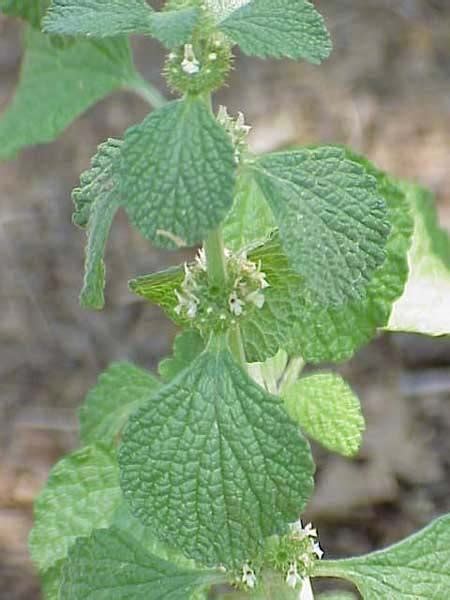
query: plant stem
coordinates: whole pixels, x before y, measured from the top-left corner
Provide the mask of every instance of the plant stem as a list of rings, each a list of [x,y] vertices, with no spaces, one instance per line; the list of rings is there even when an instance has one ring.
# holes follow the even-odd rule
[[[132,81],[127,88],[134,92],[149,103],[153,108],[159,108],[165,104],[166,104],[168,100],[165,97],[157,88],[148,82],[142,77],[138,76]]]
[[[242,336],[240,327],[241,326],[237,325],[229,331],[229,341],[230,347],[234,356],[238,361],[243,369],[247,371],[247,366],[244,348]]]
[[[281,394],[284,390],[295,382],[298,378],[305,365],[305,361],[300,357],[291,358],[287,367],[284,372],[279,385],[279,393]]]
[[[210,285],[219,289],[225,289],[227,281],[227,275],[223,237],[221,227],[210,233],[205,241],[204,246],[206,257],[208,277]],[[239,325],[235,325],[229,332],[228,339],[233,356],[246,371],[246,362],[244,348],[240,329]]]
[[[204,244],[205,253],[206,254],[208,278],[211,286],[219,288],[225,287],[227,280],[227,276],[225,258],[223,236],[220,228],[219,228],[210,232]]]

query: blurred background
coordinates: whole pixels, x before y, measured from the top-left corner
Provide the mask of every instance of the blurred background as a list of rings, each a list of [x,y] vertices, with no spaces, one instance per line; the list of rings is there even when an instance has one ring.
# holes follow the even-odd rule
[[[156,251],[132,231],[122,214],[115,220],[105,262],[108,270],[107,305],[102,313],[85,312],[78,304],[83,262],[84,233],[72,226],[70,193],[95,152],[97,144],[109,136],[121,136],[127,127],[143,118],[149,109],[142,100],[127,93],[118,93],[89,110],[53,144],[26,150],[16,160],[0,165],[0,600],[38,600],[40,590],[27,554],[27,537],[32,521],[32,501],[44,483],[53,462],[77,445],[76,409],[102,369],[111,361],[125,358],[152,369],[169,350],[175,330],[160,311],[133,297],[127,290],[127,279],[180,262],[187,254]],[[268,151],[291,143],[342,142],[369,156],[378,166],[399,176],[416,180],[435,191],[442,225],[450,229],[450,1],[440,0],[317,0],[316,5],[325,16],[336,47],[331,59],[320,67],[287,61],[264,61],[238,56],[228,87],[215,98],[233,114],[242,109],[254,128],[250,139],[256,151]],[[361,397],[368,426],[363,449],[355,461],[337,458],[313,446],[318,465],[317,489],[307,515],[317,526],[328,557],[362,553],[400,539],[441,513],[450,511],[450,340],[404,335],[383,335],[339,368]],[[0,17],[0,113],[7,105],[16,84],[21,57],[20,26],[15,20]],[[160,46],[148,40],[134,40],[138,66],[147,79],[164,89],[160,73],[163,56]]]

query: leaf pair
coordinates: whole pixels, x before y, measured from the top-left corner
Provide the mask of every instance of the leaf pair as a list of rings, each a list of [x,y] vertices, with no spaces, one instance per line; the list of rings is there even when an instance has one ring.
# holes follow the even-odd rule
[[[313,63],[319,63],[328,56],[331,50],[330,38],[321,16],[308,0],[256,0],[246,1],[207,0],[206,5],[214,15],[217,28],[240,46],[245,53],[257,56],[287,57],[296,59],[303,58]],[[132,33],[140,33],[152,35],[169,47],[183,44],[188,40],[200,16],[200,9],[194,8],[156,12],[143,0],[80,0],[55,0],[44,22],[46,32],[68,35],[114,36]]]
[[[81,177],[81,187],[74,191],[75,212],[74,222],[88,229],[85,278],[81,298],[82,305],[100,309],[104,303],[103,293],[104,283],[103,251],[112,219],[119,206],[123,206],[133,223],[145,237],[164,247],[192,244],[202,239],[222,221],[232,204],[236,169],[233,146],[228,135],[212,116],[202,99],[190,97],[184,100],[174,101],[151,113],[143,123],[129,129],[123,143],[111,139],[100,146],[89,171]]]
[[[110,37],[127,35],[132,33],[145,34],[153,36],[170,48],[184,43],[189,38],[198,19],[199,13],[198,9],[193,8],[171,11],[155,12],[145,0],[54,0],[43,22],[43,27],[46,32],[72,36]]]

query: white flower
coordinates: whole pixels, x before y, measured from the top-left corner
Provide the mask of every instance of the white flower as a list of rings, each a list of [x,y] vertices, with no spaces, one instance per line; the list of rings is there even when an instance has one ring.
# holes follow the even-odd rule
[[[319,560],[322,558],[324,553],[318,542],[314,542],[313,547],[313,551]]]
[[[264,306],[265,300],[264,294],[258,290],[256,290],[246,295],[245,300],[254,304],[257,308],[261,309]]]
[[[228,300],[229,308],[231,313],[237,316],[239,316],[242,314],[245,303],[244,301],[240,299],[235,291],[233,291],[230,295]]]
[[[302,579],[297,570],[297,566],[295,562],[294,562],[290,564],[286,579],[286,582],[288,586],[294,589],[296,588],[297,584],[301,583]]]
[[[295,522],[290,524],[291,531],[294,536],[301,539],[308,537],[312,539],[317,539],[317,529],[313,528],[311,523],[309,523],[303,527],[301,520]]]
[[[246,585],[251,589],[252,589],[256,586],[257,580],[256,576],[253,570],[248,564],[249,563],[245,563],[243,566],[242,571],[243,574],[242,578],[242,582]]]
[[[192,44],[186,44],[184,47],[184,58],[181,64],[183,71],[188,74],[191,75],[198,73],[200,69],[200,63],[196,58],[193,49]]]

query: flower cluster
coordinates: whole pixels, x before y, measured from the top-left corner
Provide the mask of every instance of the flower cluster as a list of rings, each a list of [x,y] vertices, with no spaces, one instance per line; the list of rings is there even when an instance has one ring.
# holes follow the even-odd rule
[[[175,290],[178,303],[175,308],[176,314],[191,321],[193,326],[205,332],[223,330],[236,324],[239,319],[248,315],[250,311],[262,308],[265,301],[264,290],[269,286],[260,265],[248,260],[245,253],[235,253],[225,250],[227,281],[225,290],[216,290],[210,287],[208,280],[206,257],[204,251],[200,250],[194,263],[185,265],[185,273],[183,281],[179,289]]]
[[[167,58],[165,66],[165,75],[170,88],[176,92],[197,94],[214,91],[222,86],[231,68],[232,58],[230,46],[223,36],[217,34],[208,39],[198,42],[195,46],[190,43],[172,51]]]
[[[241,157],[247,146],[247,136],[251,129],[251,126],[246,125],[244,116],[241,111],[235,119],[228,114],[226,107],[220,105],[217,117],[218,122],[223,126],[230,136],[235,150],[235,159],[238,164]]]
[[[300,519],[290,525],[290,533],[288,537],[289,542],[294,544],[296,552],[289,563],[286,575],[286,582],[290,587],[295,588],[298,584],[302,584],[303,580],[311,574],[315,561],[322,558],[323,552],[317,540],[317,530],[313,528],[310,522],[304,528]]]

